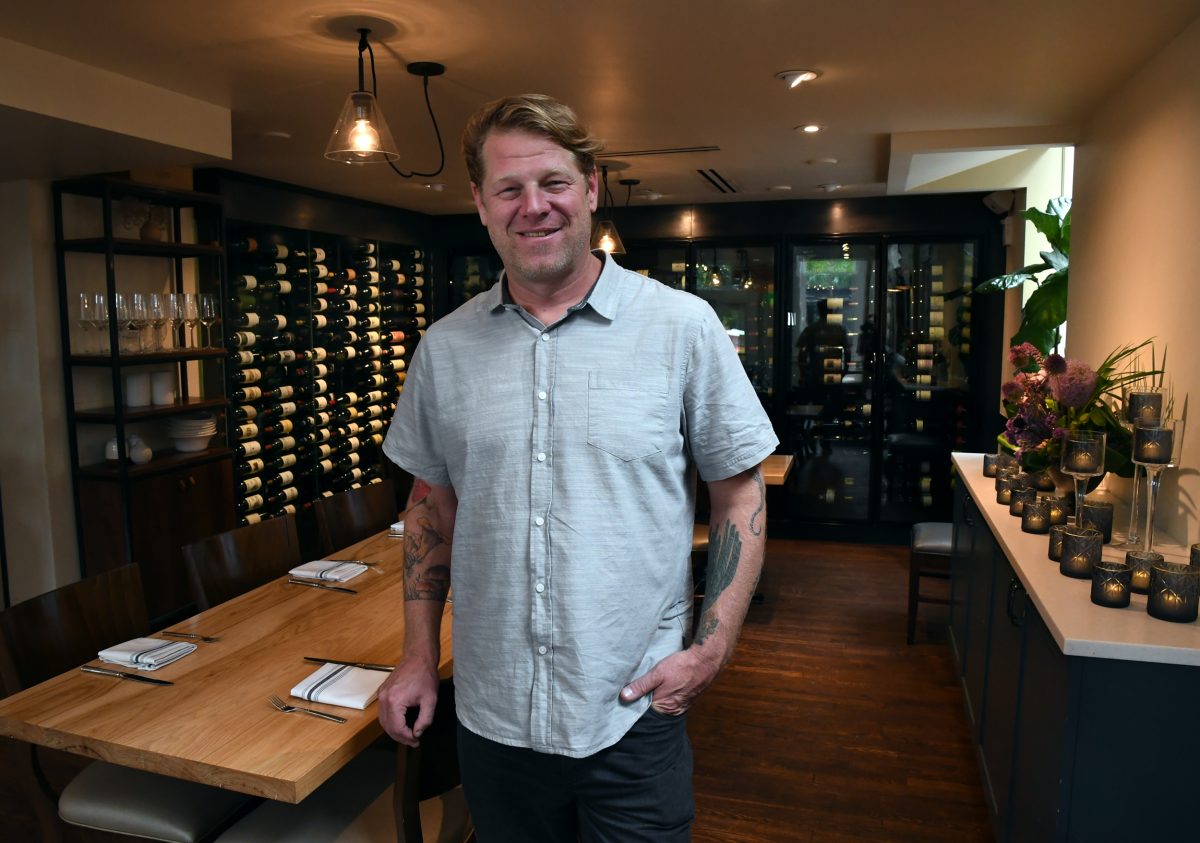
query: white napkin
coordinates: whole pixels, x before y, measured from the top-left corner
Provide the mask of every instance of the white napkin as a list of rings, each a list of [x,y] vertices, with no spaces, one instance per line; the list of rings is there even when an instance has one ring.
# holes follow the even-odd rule
[[[404,521],[400,520],[392,524],[390,528],[390,535],[399,537],[404,535]]]
[[[350,580],[367,570],[368,566],[355,561],[315,560],[292,569],[288,572],[293,576],[326,581],[343,582]]]
[[[145,637],[131,640],[99,651],[98,656],[102,661],[142,670],[156,670],[185,656],[197,649],[197,644],[179,641],[167,641],[155,638]]]
[[[389,674],[385,672],[340,665],[325,664],[289,691],[291,696],[310,701],[363,710],[376,699],[379,688]]]

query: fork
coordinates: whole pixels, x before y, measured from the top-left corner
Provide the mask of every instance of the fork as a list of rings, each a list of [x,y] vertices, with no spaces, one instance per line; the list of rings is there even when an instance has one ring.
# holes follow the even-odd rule
[[[291,705],[286,703],[276,695],[272,694],[268,698],[269,702],[279,711],[286,713],[298,712],[339,723],[347,723],[345,718],[308,708]]]

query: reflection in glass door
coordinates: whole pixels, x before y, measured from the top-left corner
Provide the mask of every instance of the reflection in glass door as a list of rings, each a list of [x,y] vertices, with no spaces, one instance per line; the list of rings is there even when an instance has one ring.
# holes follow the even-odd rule
[[[774,394],[774,359],[775,251],[773,247],[696,247],[695,252],[695,293],[709,302],[717,314],[735,346],[751,381],[763,401]]]
[[[788,484],[787,504],[791,515],[806,520],[867,520],[870,516],[872,449],[872,417],[878,326],[875,309],[878,250],[874,244],[836,243],[796,245],[791,251],[792,309],[787,315],[787,347],[793,356],[786,415],[786,428],[780,435],[797,460]]]
[[[880,520],[888,521],[948,520],[950,510],[950,451],[964,445],[968,422],[967,364],[971,346],[970,292],[976,276],[976,245],[969,242],[894,244],[888,247],[886,302],[884,333],[884,443]]]

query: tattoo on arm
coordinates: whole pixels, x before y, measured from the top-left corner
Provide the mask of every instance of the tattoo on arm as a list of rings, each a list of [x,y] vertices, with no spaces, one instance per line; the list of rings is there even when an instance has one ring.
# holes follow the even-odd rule
[[[424,509],[428,505],[420,504],[411,508],[406,531],[404,552],[405,556],[405,600],[445,600],[450,586],[450,570],[448,565],[435,563],[430,557],[434,552],[444,548],[443,553],[449,553],[450,538],[438,532],[429,516],[423,513],[412,515],[413,509]]]
[[[759,498],[758,507],[752,515],[749,521],[749,530],[752,535],[757,536],[762,535],[762,524],[755,524],[763,512],[765,507],[765,488],[762,474],[759,468],[752,469],[752,477],[756,482],[759,493]]]
[[[695,640],[695,644],[701,644],[719,627],[719,621],[715,613],[714,607],[718,598],[733,581],[741,557],[742,543],[738,529],[727,519],[723,526],[714,526],[710,531],[710,540],[705,588],[705,594],[699,626]]]

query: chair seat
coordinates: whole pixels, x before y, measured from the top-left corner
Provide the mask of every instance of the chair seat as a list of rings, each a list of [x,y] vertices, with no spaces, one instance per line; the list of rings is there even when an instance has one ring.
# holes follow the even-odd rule
[[[394,749],[376,745],[365,750],[301,803],[295,805],[271,801],[265,802],[221,836],[216,843],[366,843],[373,841],[392,843],[397,839],[393,795],[396,772],[396,755]],[[460,787],[420,804],[422,825],[427,843],[461,843],[470,835],[472,828]]]
[[[251,806],[252,796],[104,762],[94,762],[73,778],[63,791],[58,802],[59,815],[66,823],[91,829],[172,843],[195,843],[212,838]]]
[[[952,552],[953,530],[952,524],[947,522],[924,522],[913,525],[911,539],[911,547],[914,552],[935,555],[949,556]]]

